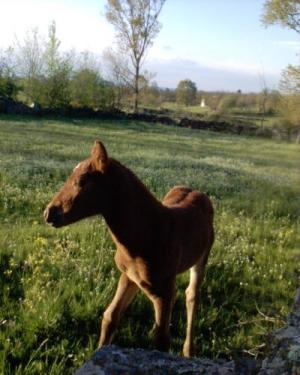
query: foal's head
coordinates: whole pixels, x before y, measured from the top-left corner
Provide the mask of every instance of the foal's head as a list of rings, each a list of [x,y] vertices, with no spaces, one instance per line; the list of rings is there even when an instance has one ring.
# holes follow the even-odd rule
[[[105,148],[100,141],[96,141],[89,158],[79,163],[75,168],[59,192],[54,197],[45,210],[44,215],[45,221],[49,224],[55,227],[59,227],[64,226],[82,219],[102,212],[105,201],[106,181],[106,172],[109,165],[109,159]]]

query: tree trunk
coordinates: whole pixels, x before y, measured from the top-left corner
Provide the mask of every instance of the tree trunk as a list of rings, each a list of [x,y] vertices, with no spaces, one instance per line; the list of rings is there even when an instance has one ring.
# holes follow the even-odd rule
[[[138,113],[138,106],[139,88],[139,68],[140,70],[139,64],[137,64],[135,72],[135,79],[134,96],[134,112],[137,113]]]

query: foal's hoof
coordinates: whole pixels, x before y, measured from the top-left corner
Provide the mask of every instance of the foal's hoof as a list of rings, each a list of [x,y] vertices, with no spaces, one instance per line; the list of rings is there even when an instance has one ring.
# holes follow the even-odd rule
[[[155,337],[155,346],[156,350],[164,352],[168,352],[170,347],[170,336],[160,336],[160,335]]]

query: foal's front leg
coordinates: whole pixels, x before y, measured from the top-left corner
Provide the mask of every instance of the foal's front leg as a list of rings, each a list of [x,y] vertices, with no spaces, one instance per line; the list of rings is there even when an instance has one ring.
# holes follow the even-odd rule
[[[126,274],[122,273],[119,280],[117,290],[114,297],[112,301],[104,313],[102,321],[101,332],[99,344],[99,348],[105,345],[110,344],[112,340],[114,332],[117,326],[122,314],[128,306],[134,297],[138,290],[137,285],[128,278]]]

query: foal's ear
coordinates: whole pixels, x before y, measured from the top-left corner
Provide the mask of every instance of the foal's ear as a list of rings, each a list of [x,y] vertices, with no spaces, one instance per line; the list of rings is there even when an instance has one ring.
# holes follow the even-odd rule
[[[95,165],[96,169],[102,173],[105,173],[107,169],[109,164],[109,160],[107,152],[103,144],[100,140],[96,140],[91,152],[91,155]]]

